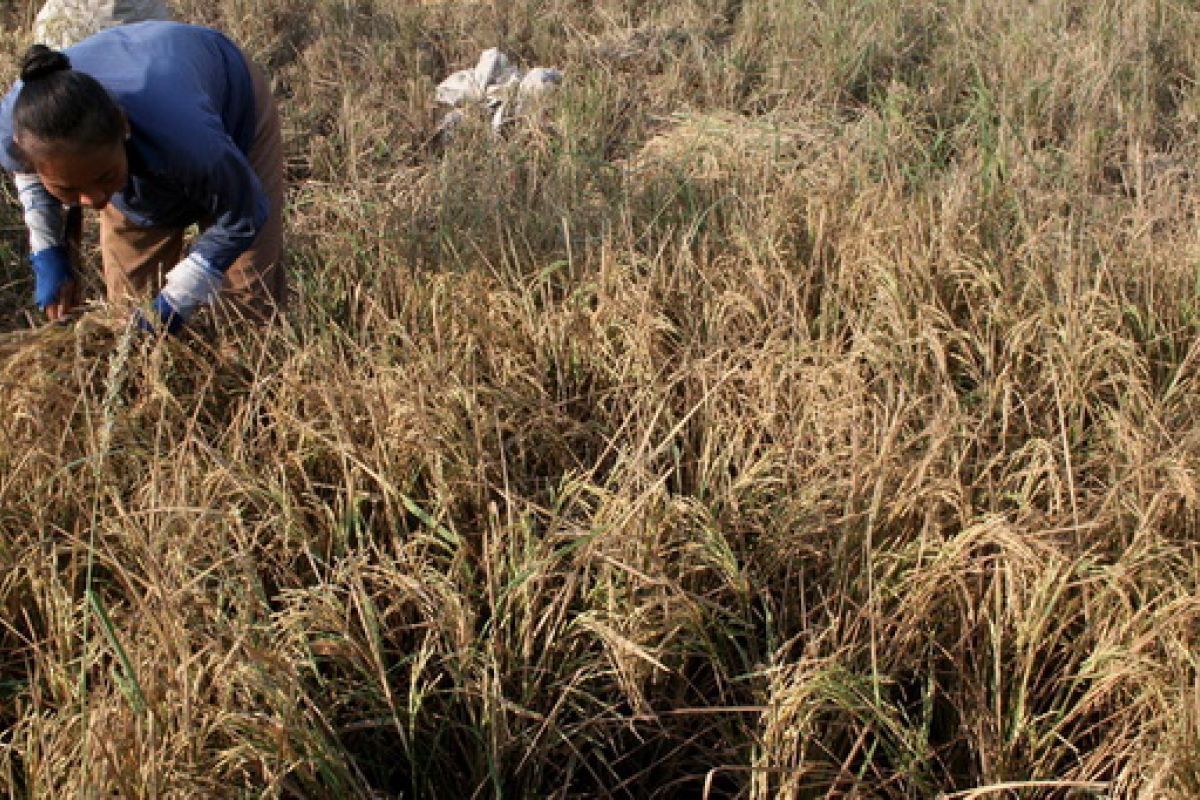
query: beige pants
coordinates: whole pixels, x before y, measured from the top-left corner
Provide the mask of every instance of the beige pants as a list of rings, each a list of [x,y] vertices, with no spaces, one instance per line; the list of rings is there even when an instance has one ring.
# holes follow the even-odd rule
[[[222,306],[263,320],[284,309],[287,302],[286,274],[281,263],[282,239],[282,209],[284,201],[284,177],[279,113],[266,77],[260,69],[248,62],[256,101],[256,128],[248,159],[263,186],[270,203],[269,217],[250,247],[228,268],[221,294]],[[184,228],[136,226],[110,204],[100,212],[100,241],[105,281],[110,302],[142,301],[148,293],[161,287],[163,276],[182,259]],[[200,220],[201,231],[211,222]]]

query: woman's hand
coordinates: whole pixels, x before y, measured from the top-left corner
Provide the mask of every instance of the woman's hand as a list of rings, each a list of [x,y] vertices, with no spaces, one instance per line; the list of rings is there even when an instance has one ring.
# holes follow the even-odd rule
[[[72,272],[68,248],[62,244],[41,250],[29,256],[34,273],[34,302],[40,308],[46,311],[52,322],[60,319],[78,303],[79,299],[78,285]]]
[[[45,306],[45,311],[50,321],[58,321],[69,315],[80,303],[80,292],[78,284],[74,279],[68,279],[62,283],[56,301]]]

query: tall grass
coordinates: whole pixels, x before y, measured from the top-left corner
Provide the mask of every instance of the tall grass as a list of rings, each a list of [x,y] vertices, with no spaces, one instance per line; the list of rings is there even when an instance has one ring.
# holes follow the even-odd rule
[[[269,331],[229,329],[213,341],[131,343],[107,311],[68,326],[27,330],[19,233],[0,239],[0,393],[0,790],[15,797],[1030,797],[1187,798],[1200,794],[1200,437],[1196,184],[1199,14],[1183,3],[1132,2],[623,2],[410,3],[397,0],[182,0],[183,17],[225,28],[272,71],[287,123],[291,271],[300,294],[287,322]],[[553,103],[497,140],[481,118],[440,143],[432,87],[490,45],[568,76]],[[0,8],[5,54],[25,46],[33,2]]]

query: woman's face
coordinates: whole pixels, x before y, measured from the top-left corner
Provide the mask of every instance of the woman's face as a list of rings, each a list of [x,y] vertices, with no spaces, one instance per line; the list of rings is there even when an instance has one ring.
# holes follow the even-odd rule
[[[84,205],[98,210],[106,207],[113,195],[122,190],[128,182],[128,163],[124,139],[111,144],[84,148],[66,148],[50,145],[29,147],[37,174],[47,191],[66,205]]]

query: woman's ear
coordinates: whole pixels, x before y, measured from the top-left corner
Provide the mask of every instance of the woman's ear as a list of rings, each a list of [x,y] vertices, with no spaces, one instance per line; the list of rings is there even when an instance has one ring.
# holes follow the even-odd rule
[[[33,160],[15,129],[12,136],[12,144],[9,152],[22,167],[23,171],[36,173],[36,167],[34,167]]]

